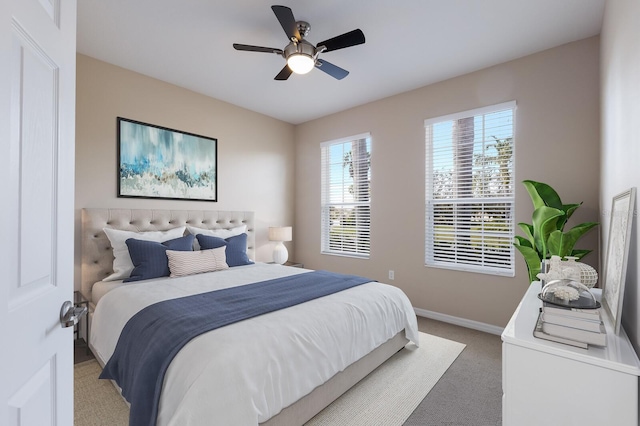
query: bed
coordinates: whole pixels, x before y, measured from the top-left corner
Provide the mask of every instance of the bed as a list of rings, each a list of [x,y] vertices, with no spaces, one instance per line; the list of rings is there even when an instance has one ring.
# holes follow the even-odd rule
[[[418,335],[415,315],[406,296],[398,288],[378,283],[365,283],[356,287],[210,331],[191,340],[173,359],[164,377],[157,416],[157,425],[231,424],[246,425],[302,425],[412,340],[418,345]],[[257,262],[252,265],[238,266],[221,271],[174,278],[160,278],[130,283],[101,280],[113,273],[113,257],[111,244],[102,228],[140,232],[165,231],[182,226],[213,230],[229,230],[246,226],[246,254],[253,259],[255,255],[255,220],[252,212],[109,209],[82,209],[82,293],[90,301],[91,321],[89,345],[103,367],[114,352],[121,330],[137,312],[160,301],[284,277],[301,277],[312,272],[307,270]]]

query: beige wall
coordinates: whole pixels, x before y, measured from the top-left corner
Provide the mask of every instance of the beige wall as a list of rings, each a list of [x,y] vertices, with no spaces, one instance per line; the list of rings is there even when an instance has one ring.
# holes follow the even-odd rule
[[[424,267],[424,155],[424,119],[512,100],[517,101],[515,145],[516,191],[516,222],[531,222],[532,206],[527,193],[519,182],[525,179],[544,181],[555,187],[565,203],[585,201],[570,223],[598,220],[599,174],[599,37],[593,37],[375,102],[296,126],[296,186],[295,190],[296,234],[295,259],[314,269],[327,269],[363,275],[396,285],[405,291],[415,307],[497,326],[505,326],[528,285],[526,266],[520,254],[516,252],[516,277],[509,278]],[[320,142],[371,131],[372,142],[372,246],[370,259],[366,260],[320,254]],[[596,251],[584,260],[598,267],[598,232],[593,232],[580,243],[581,248],[592,248]],[[395,281],[388,281],[388,270],[395,270]]]
[[[79,232],[79,210],[84,207],[98,207],[255,210],[257,218],[257,260],[270,261],[271,247],[266,236],[268,225],[294,223],[295,248],[290,244],[290,258],[313,268],[360,274],[399,286],[407,293],[415,307],[493,325],[505,326],[527,286],[526,265],[516,252],[516,278],[510,278],[450,271],[424,267],[424,119],[512,100],[517,101],[516,130],[516,181],[531,179],[548,182],[555,187],[566,202],[585,201],[572,222],[599,220],[599,38],[594,37],[382,100],[295,126],[81,55],[77,59],[76,227]],[[120,116],[219,139],[219,203],[116,198],[116,117]],[[372,132],[372,252],[370,260],[320,255],[319,147],[321,142],[365,132]],[[516,185],[516,222],[530,222],[531,204],[521,184]],[[599,268],[598,233],[593,231],[580,245],[597,251],[584,260]],[[395,270],[395,281],[388,281],[389,269]],[[79,259],[79,237],[76,237],[76,255]]]
[[[640,51],[638,41],[640,37],[640,3],[636,0],[609,0],[606,5],[604,22],[601,37],[602,142],[601,151],[601,165],[602,171],[600,205],[603,223],[602,242],[602,257],[604,258],[608,235],[611,205],[614,196],[632,187],[640,188],[640,138],[638,134],[638,123],[640,119]],[[622,321],[625,329],[636,349],[640,354],[640,293],[638,289],[640,256],[638,245],[640,238],[636,206],[636,213],[632,233],[626,279]]]
[[[281,224],[293,224],[294,166],[294,126],[289,124],[94,59],[83,55],[77,55],[76,179],[76,288],[79,288],[79,253],[80,210],[86,207],[237,210],[251,210],[256,212],[256,259],[269,262],[272,251],[267,236],[267,226]],[[116,120],[118,116],[210,137],[218,138],[218,202],[210,202],[117,198]]]

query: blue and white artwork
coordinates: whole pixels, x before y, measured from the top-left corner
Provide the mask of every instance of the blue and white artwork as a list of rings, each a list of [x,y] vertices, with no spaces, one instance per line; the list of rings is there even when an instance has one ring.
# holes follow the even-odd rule
[[[137,197],[217,201],[217,140],[122,118],[118,118],[119,156],[119,197]]]

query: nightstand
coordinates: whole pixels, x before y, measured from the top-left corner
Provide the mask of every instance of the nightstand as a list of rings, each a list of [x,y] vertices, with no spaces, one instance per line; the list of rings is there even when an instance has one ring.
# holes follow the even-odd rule
[[[89,301],[82,295],[80,291],[74,291],[74,300],[73,302],[75,307],[80,307],[85,306],[87,309],[87,313],[84,317],[86,333],[86,344],[87,346],[86,351],[88,355],[90,351],[88,344],[89,336],[90,335],[88,314],[89,308]],[[77,324],[74,328],[74,333],[77,340],[80,338],[79,331],[79,327]]]

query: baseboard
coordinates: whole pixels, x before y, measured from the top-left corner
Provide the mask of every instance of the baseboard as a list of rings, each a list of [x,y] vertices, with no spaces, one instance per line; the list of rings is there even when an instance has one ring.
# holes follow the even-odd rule
[[[493,325],[458,317],[414,307],[415,314],[419,316],[436,320],[472,329],[496,335],[501,335],[504,329],[505,328]]]

